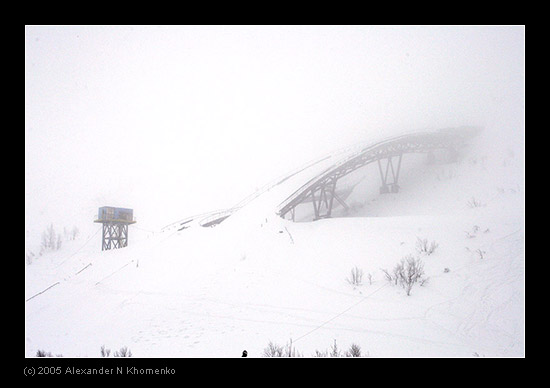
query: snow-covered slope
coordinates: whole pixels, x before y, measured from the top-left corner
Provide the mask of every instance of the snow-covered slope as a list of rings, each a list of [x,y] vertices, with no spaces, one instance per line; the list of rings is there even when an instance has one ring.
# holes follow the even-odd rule
[[[294,223],[275,216],[269,207],[275,191],[267,191],[214,228],[191,227],[180,231],[176,226],[132,241],[126,249],[99,252],[99,234],[90,243],[84,238],[64,245],[61,251],[48,253],[25,268],[25,356],[34,356],[39,349],[70,357],[99,357],[101,345],[114,350],[126,345],[135,357],[239,357],[245,348],[250,357],[260,357],[270,341],[281,346],[291,341],[294,348],[304,356],[313,356],[316,350],[325,351],[336,342],[343,351],[353,343],[360,345],[363,354],[373,357],[478,356],[524,356],[524,230],[524,187],[522,150],[510,143],[495,147],[490,136],[482,135],[476,145],[455,164],[404,163],[399,194],[360,194],[358,185],[349,201],[354,205],[346,217]],[[410,254],[421,258],[428,282],[414,286],[409,296],[404,289],[385,280],[383,269],[391,270],[404,257]],[[439,244],[431,255],[419,254],[415,248],[419,237]],[[363,270],[362,285],[354,286],[346,281],[355,266]]]

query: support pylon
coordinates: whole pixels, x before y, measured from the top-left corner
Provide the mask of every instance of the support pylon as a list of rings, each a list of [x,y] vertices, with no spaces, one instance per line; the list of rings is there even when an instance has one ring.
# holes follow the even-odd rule
[[[380,194],[391,193],[389,192],[395,193],[399,192],[399,188],[398,181],[400,170],[402,157],[402,153],[398,155],[398,161],[395,169],[392,160],[393,156],[388,156],[385,168],[385,171],[383,171],[381,159],[377,160],[381,178],[382,182],[382,186],[380,188]],[[389,174],[391,170],[391,178]]]
[[[102,223],[102,251],[106,250],[122,248],[128,246],[128,225],[136,222],[133,216],[133,209],[119,208],[106,206],[99,208],[98,217],[94,222],[98,223]]]
[[[324,184],[317,190],[315,192],[311,192],[312,201],[314,209],[315,220],[323,218],[330,218],[331,216],[334,200],[336,196],[335,191],[337,182],[337,178],[333,177]],[[315,197],[317,192],[319,192],[319,196]]]
[[[128,245],[128,223],[107,222],[103,222],[102,246],[102,250],[106,250],[122,248]]]

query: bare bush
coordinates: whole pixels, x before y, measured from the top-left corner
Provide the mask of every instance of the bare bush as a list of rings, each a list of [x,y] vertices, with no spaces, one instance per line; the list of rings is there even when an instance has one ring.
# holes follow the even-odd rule
[[[345,352],[346,357],[361,357],[361,350],[360,346],[356,344],[352,344],[349,350]]]
[[[128,347],[124,346],[118,351],[115,351],[113,354],[114,357],[132,357],[132,353]],[[111,350],[106,348],[103,344],[100,349],[101,358],[102,357],[109,357],[111,353]]]
[[[384,272],[385,278],[387,281],[396,285],[398,284],[400,278],[401,278],[404,266],[403,263],[397,263],[390,274],[389,270],[383,269],[381,270]]]
[[[268,345],[264,350],[263,355],[266,357],[283,357],[284,352],[284,348],[283,347],[273,343],[271,340]]]
[[[466,231],[466,237],[472,239],[470,238],[475,238],[479,230],[480,229],[478,225],[474,225],[471,232],[470,231]]]
[[[59,250],[62,245],[62,239],[61,235],[56,233],[54,229],[53,224],[50,225],[42,234],[41,251],[50,250]]]
[[[320,351],[315,349],[314,357],[362,357],[360,346],[356,344],[352,344],[349,349],[344,352],[344,353],[339,349],[335,339],[333,345],[331,345],[330,350]]]
[[[401,265],[403,268],[400,273],[400,277],[399,281],[401,285],[405,290],[408,296],[409,296],[412,288],[415,283],[420,282],[424,283],[426,281],[423,277],[424,273],[423,264],[421,260],[408,255],[407,259],[401,261]]]
[[[486,252],[480,249],[477,249],[475,252],[477,253],[479,258],[482,259],[484,259],[484,254],[485,256]]]
[[[105,348],[105,345],[102,345],[100,351],[101,357],[109,357],[111,350]]]
[[[115,356],[113,357],[132,357],[132,354],[130,350],[125,346],[118,351],[115,351],[113,355]]]
[[[47,352],[43,350],[38,350],[36,354],[36,357],[54,357],[52,353],[51,352]],[[55,357],[63,357],[62,354],[56,354]]]
[[[79,233],[79,229],[75,226],[74,225],[70,233],[70,238],[71,240],[75,240],[78,237]]]
[[[382,269],[385,275],[386,280],[395,285],[399,285],[404,288],[409,297],[412,288],[414,284],[419,283],[424,286],[428,279],[424,277],[424,273],[423,264],[421,260],[410,255],[408,255],[401,260],[394,268],[391,274],[386,270]]]
[[[322,352],[316,349],[314,354],[313,357],[328,357],[328,351],[326,351]]]
[[[264,348],[263,355],[265,357],[302,357],[303,355],[296,350],[292,345],[292,340],[284,346],[284,347],[273,343],[271,340],[266,348]]]
[[[474,208],[486,206],[486,205],[478,200],[477,200],[473,197],[467,202],[467,206],[471,208]]]
[[[393,279],[392,275],[389,273],[387,269],[381,269],[384,274],[385,279],[389,282],[392,283]]]
[[[356,266],[357,267],[352,268],[351,272],[351,276],[348,278],[346,278],[347,282],[355,286],[357,286],[361,285],[362,281],[363,272],[362,269],[361,269]]]
[[[430,244],[427,239],[422,239],[417,237],[416,248],[416,249],[419,254],[431,255],[435,250],[438,246],[438,244],[434,241],[433,240]]]
[[[55,250],[57,244],[56,243],[56,234],[52,223],[42,234],[42,241],[41,248],[46,249],[50,249]]]
[[[334,344],[331,347],[331,349],[329,355],[332,357],[339,357],[341,356],[341,352],[338,348],[336,342],[336,340],[334,340]]]
[[[26,255],[26,264],[28,265],[32,264],[33,260],[35,257],[35,256],[34,252],[31,251],[27,251],[25,257]]]

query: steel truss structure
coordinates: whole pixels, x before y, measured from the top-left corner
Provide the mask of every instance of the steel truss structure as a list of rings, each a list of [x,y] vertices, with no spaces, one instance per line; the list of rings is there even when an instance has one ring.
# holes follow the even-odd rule
[[[362,167],[374,162],[378,163],[382,183],[379,193],[399,192],[398,180],[403,154],[410,153],[427,153],[432,155],[435,150],[442,149],[447,150],[451,160],[455,159],[459,149],[467,144],[467,140],[474,136],[480,129],[472,127],[457,128],[443,129],[433,132],[414,133],[395,137],[370,145],[336,163],[310,180],[297,190],[278,206],[277,214],[285,219],[288,213],[294,222],[296,206],[306,202],[313,202],[314,220],[331,217],[332,211],[335,201],[345,207],[345,203],[337,194],[336,187],[339,179]]]
[[[122,248],[128,246],[128,223],[122,222],[102,222],[103,226],[102,233],[102,251],[106,250]]]
[[[98,218],[93,222],[98,223],[102,223],[102,251],[126,247],[128,244],[128,225],[136,223],[134,218],[132,209],[120,208],[106,206],[99,208]]]

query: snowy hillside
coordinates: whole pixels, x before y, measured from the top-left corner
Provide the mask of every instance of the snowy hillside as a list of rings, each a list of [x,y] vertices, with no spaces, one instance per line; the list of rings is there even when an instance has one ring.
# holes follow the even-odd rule
[[[292,341],[292,347],[306,358],[328,350],[335,342],[343,352],[353,344],[360,345],[363,357],[523,357],[525,353],[525,246],[523,156],[522,145],[495,142],[488,131],[454,164],[426,164],[424,155],[405,155],[399,193],[378,194],[378,181],[360,178],[348,200],[350,210],[339,209],[334,218],[310,222],[293,222],[277,217],[269,206],[274,191],[267,191],[213,229],[194,226],[181,230],[178,224],[153,234],[130,227],[130,246],[117,250],[100,252],[100,235],[83,236],[25,266],[25,357],[34,357],[39,349],[68,357],[99,357],[101,346],[115,350],[127,345],[134,357],[239,357],[246,348],[249,357],[261,357],[270,342],[283,346]],[[421,259],[427,281],[413,286],[409,296],[401,286],[386,281],[383,269],[389,272],[408,254]],[[438,244],[432,254],[417,252],[419,238]],[[354,286],[347,281],[354,266],[363,271],[362,283]]]

